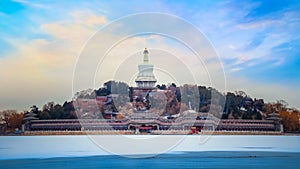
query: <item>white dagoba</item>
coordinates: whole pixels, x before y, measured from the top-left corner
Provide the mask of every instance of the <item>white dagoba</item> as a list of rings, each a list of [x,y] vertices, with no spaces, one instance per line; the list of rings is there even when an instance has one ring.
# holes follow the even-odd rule
[[[146,47],[143,53],[144,54],[143,63],[139,64],[138,67],[139,72],[137,77],[135,81],[137,86],[137,87],[142,88],[154,88],[155,86],[156,81],[157,81],[153,73],[153,71],[154,65],[149,63],[149,57],[148,55],[149,53]]]

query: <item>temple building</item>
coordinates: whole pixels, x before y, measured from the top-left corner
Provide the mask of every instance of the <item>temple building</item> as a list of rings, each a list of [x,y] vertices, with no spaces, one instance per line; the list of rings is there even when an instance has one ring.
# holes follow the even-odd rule
[[[137,87],[142,88],[154,88],[155,86],[156,81],[157,81],[153,73],[153,71],[154,65],[149,63],[149,53],[147,49],[146,47],[143,53],[144,55],[143,59],[143,63],[139,64],[138,67],[139,72],[137,77],[135,81],[137,86]]]
[[[275,131],[281,131],[282,133],[283,129],[283,124],[282,126],[281,122],[282,118],[281,120],[279,113],[275,112],[274,112],[270,114],[269,114],[267,118],[267,120],[272,120],[274,123],[275,127]]]
[[[130,93],[131,99],[130,99],[133,105],[138,112],[149,110],[151,106],[151,104],[149,100],[150,93],[154,93],[157,89],[155,85],[157,81],[155,77],[153,72],[154,68],[154,64],[149,63],[149,52],[147,48],[145,48],[143,52],[143,62],[138,65],[138,74],[135,80],[136,84],[136,87],[134,87],[130,88]]]

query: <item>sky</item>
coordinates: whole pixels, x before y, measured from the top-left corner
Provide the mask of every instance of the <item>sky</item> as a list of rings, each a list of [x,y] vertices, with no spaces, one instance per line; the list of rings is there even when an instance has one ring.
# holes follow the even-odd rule
[[[182,84],[196,77],[196,82],[205,85],[214,87],[222,92],[243,90],[253,98],[264,98],[266,102],[273,102],[277,100],[285,100],[291,107],[300,108],[299,96],[300,76],[300,2],[296,0],[267,0],[263,1],[251,0],[240,1],[234,0],[215,1],[211,0],[191,1],[102,1],[75,1],[67,0],[63,1],[55,0],[46,1],[30,0],[0,0],[0,109],[13,109],[24,110],[28,109],[33,105],[41,106],[51,101],[62,103],[67,100],[71,100],[74,94],[74,75],[76,71],[81,74],[78,79],[84,83],[86,73],[94,77],[94,84],[89,86],[96,88],[101,87],[102,83],[113,78],[123,80],[134,86],[134,76],[137,70],[137,64],[142,61],[142,52],[145,46],[149,48],[151,62],[158,67],[155,71],[159,83],[167,83],[168,79]],[[199,37],[191,46],[199,46],[200,53],[211,57],[204,57],[199,61],[193,60],[195,53],[177,39],[159,34],[146,34],[133,36],[121,41],[114,46],[100,64],[99,58],[94,58],[98,65],[96,70],[89,71],[90,67],[85,64],[79,69],[82,58],[88,63],[93,63],[88,56],[97,56],[97,49],[102,47],[119,38],[120,34],[129,30],[140,30],[146,25],[157,28],[165,24],[160,19],[139,21],[131,20],[126,20],[126,17],[145,13],[157,13],[169,16],[193,26],[201,33],[196,36],[180,24],[169,29],[168,32],[177,32],[176,36],[185,37],[192,41],[194,37]],[[114,25],[114,31],[105,31],[105,35],[98,32],[108,27]],[[91,42],[96,43],[93,49]],[[180,65],[182,74],[178,72]]]

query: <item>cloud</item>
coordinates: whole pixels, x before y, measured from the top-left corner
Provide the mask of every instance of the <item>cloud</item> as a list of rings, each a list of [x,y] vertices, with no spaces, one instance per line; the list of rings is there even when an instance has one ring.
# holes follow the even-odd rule
[[[71,18],[67,20],[63,20],[49,23],[42,24],[38,27],[44,35],[40,38],[27,39],[23,38],[7,38],[6,40],[13,49],[5,53],[4,57],[0,58],[0,75],[3,80],[1,85],[5,90],[1,90],[0,97],[0,105],[1,109],[8,108],[11,106],[18,109],[28,107],[32,104],[36,104],[40,105],[53,100],[53,101],[62,102],[72,97],[71,91],[72,85],[72,76],[76,59],[85,43],[89,38],[99,27],[107,22],[106,18],[89,12],[86,16],[82,15],[75,15]]]
[[[235,72],[239,71],[243,69],[242,67],[237,67],[233,68],[229,71],[234,72]]]
[[[41,29],[46,32],[49,36],[54,38],[56,40],[64,40],[68,41],[72,43],[82,43],[82,41],[86,40],[87,36],[91,36],[99,27],[104,25],[108,22],[107,21],[106,17],[101,15],[97,15],[90,11],[74,11],[69,14],[73,17],[70,19],[52,23],[48,23],[44,24],[41,25]]]
[[[108,23],[107,18],[105,16],[101,15],[95,15],[92,11],[86,10],[81,10],[79,11],[72,11],[70,15],[73,16],[74,19],[77,24],[79,24],[77,23],[83,24],[87,26],[95,26],[104,25]]]
[[[269,19],[265,20],[253,21],[251,22],[238,24],[235,26],[239,29],[249,30],[250,29],[263,29],[267,27],[271,26],[275,24],[279,24],[282,22],[274,20],[267,20]]]
[[[25,0],[13,0],[13,1],[21,4],[24,5],[36,8],[40,8],[44,9],[49,8],[45,5],[40,4],[42,3],[35,3],[31,1]]]
[[[273,64],[273,66],[279,66],[285,63],[283,57],[288,57],[288,55],[282,57],[283,53],[278,54],[274,49],[278,46],[285,44],[292,41],[299,32],[293,28],[299,26],[299,15],[297,16],[293,8],[286,9],[277,11],[277,9],[270,14],[266,13],[264,16],[261,12],[259,17],[255,18],[255,16],[247,15],[260,6],[262,4],[248,4],[248,8],[240,8],[239,3],[237,3],[229,7],[223,3],[221,8],[226,8],[221,15],[209,12],[204,15],[208,18],[213,18],[213,22],[207,21],[212,19],[204,19],[203,17],[199,17],[201,21],[199,27],[202,27],[204,31],[208,36],[216,48],[225,63],[225,68],[231,70],[231,69],[243,71],[245,69],[239,69],[240,65],[248,69],[252,68],[253,70],[258,65],[271,62],[275,60],[281,60],[277,64]],[[242,14],[236,17],[237,13],[241,13]],[[197,16],[201,15],[201,10]]]

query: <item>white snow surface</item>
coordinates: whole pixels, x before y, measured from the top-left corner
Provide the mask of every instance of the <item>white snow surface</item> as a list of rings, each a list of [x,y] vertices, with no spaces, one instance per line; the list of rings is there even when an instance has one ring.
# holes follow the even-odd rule
[[[13,159],[36,158],[69,157],[98,156],[96,155],[118,155],[134,157],[144,157],[151,156],[163,153],[175,153],[213,151],[259,151],[282,152],[300,152],[300,136],[281,136],[259,135],[216,135],[210,136],[206,135],[163,135],[159,136],[155,135],[70,135],[66,136],[0,136],[0,159]]]

